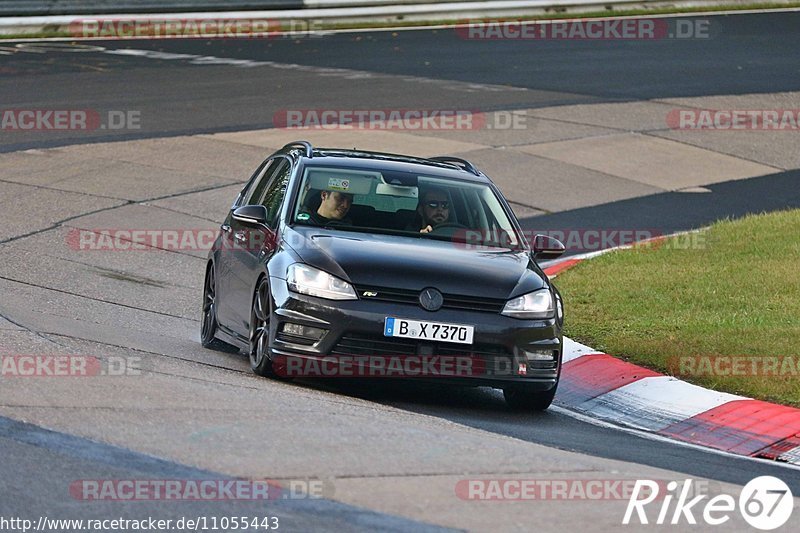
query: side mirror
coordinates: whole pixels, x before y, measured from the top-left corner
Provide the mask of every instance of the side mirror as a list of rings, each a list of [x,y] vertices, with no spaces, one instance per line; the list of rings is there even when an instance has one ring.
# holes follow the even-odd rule
[[[232,215],[234,220],[246,224],[267,226],[268,213],[266,207],[262,205],[248,205],[237,208]]]
[[[537,260],[546,260],[555,259],[561,256],[565,251],[565,247],[563,243],[557,239],[546,235],[536,234],[533,240],[533,257]]]

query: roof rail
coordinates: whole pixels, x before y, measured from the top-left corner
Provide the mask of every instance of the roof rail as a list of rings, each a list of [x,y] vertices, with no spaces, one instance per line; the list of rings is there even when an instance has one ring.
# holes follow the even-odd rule
[[[429,158],[427,159],[438,162],[454,164],[460,168],[469,172],[477,176],[481,176],[480,172],[473,164],[468,161],[464,159],[452,156],[438,156]]]
[[[302,140],[300,141],[295,141],[287,144],[282,147],[281,150],[288,150],[294,148],[302,148],[305,152],[305,156],[309,158],[313,157],[312,153],[313,151],[313,147],[310,142]]]

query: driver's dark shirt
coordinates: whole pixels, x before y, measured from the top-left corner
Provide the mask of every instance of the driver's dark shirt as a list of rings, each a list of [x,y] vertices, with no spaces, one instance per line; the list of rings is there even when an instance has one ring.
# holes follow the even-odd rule
[[[308,222],[310,222],[314,225],[320,226],[339,225],[352,225],[352,221],[350,218],[346,217],[342,219],[334,219],[325,217],[321,215],[315,211],[303,211],[299,214],[305,214],[309,216]]]
[[[449,218],[439,224],[431,222],[427,223],[423,223],[419,217],[415,217],[414,221],[410,224],[405,227],[405,231],[417,232],[421,232],[421,230],[430,225],[433,231],[438,226],[442,224],[446,224],[451,222]]]

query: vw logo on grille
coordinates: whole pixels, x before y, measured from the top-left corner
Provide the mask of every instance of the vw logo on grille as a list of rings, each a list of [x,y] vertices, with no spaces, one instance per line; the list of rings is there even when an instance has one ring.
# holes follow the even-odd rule
[[[435,311],[441,308],[443,304],[443,296],[437,289],[431,288],[426,288],[421,292],[419,297],[420,305],[425,309],[429,311]]]

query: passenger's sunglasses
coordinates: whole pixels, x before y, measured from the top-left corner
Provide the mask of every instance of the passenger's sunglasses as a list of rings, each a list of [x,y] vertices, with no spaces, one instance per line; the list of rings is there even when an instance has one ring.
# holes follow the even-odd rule
[[[440,207],[443,209],[448,209],[449,205],[449,201],[429,201],[425,203],[426,206],[433,209]]]

